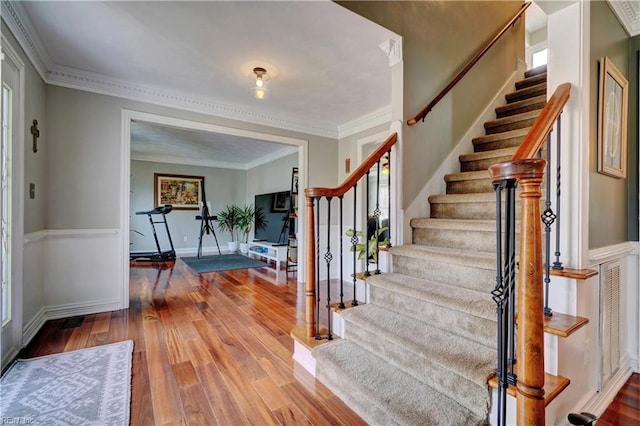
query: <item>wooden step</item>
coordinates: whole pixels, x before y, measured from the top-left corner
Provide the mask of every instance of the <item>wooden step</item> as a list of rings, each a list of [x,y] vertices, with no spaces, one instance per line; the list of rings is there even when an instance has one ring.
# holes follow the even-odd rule
[[[497,119],[498,118],[502,118],[526,112],[535,110],[539,110],[543,108],[546,104],[546,95],[541,95],[535,97],[512,103],[499,107],[495,109]]]
[[[484,124],[485,131],[487,135],[505,132],[513,130],[531,127],[539,115],[542,110],[535,110],[517,114],[511,116],[488,121]]]
[[[319,346],[331,342],[326,339],[327,333],[327,329],[324,327],[319,327],[318,329],[320,334],[324,338],[318,340],[313,337],[308,337],[306,330],[306,325],[302,324],[294,327],[290,333],[290,336],[309,350]],[[340,340],[340,337],[336,335],[333,335],[333,341]]]
[[[484,136],[473,138],[472,142],[474,146],[474,152],[480,152],[511,147],[516,147],[520,145],[526,136],[530,128],[528,127],[504,132],[500,132]]]
[[[460,166],[462,172],[469,172],[487,170],[492,165],[503,162],[510,161],[517,149],[517,147],[505,148],[496,150],[479,152],[468,154],[463,154],[459,156]]]
[[[531,86],[506,94],[505,97],[507,103],[511,103],[538,96],[542,95],[546,95],[547,84],[545,80],[545,82]]]
[[[546,71],[541,73],[530,76],[516,82],[515,85],[516,90],[519,90],[528,87],[540,84],[544,82],[546,83],[547,77]]]
[[[556,312],[553,312],[553,315],[549,317],[544,316],[544,332],[566,338],[588,323],[590,319],[582,317],[569,315]]]
[[[544,398],[546,407],[550,403],[565,389],[570,385],[570,381],[567,377],[552,375],[545,372],[545,381],[544,388],[545,394]],[[493,375],[488,381],[489,387],[496,389],[498,388],[498,381],[497,376]],[[515,386],[510,386],[507,388],[507,392],[511,397],[516,397],[516,390]]]
[[[560,270],[554,269],[550,269],[550,274],[553,276],[557,276],[571,278],[579,280],[585,280],[589,278],[598,274],[598,270],[588,269],[576,269],[564,268]]]

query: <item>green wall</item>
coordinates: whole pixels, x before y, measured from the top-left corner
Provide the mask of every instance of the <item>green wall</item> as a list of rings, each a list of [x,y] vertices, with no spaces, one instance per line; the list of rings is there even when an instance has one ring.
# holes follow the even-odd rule
[[[637,230],[637,215],[632,219],[628,208],[630,204],[629,189],[631,182],[637,182],[637,157],[634,165],[627,167],[627,179],[618,179],[597,172],[598,155],[597,144],[597,116],[598,94],[599,62],[602,57],[608,57],[620,72],[629,80],[630,73],[629,46],[629,37],[606,2],[595,1],[591,2],[590,65],[590,133],[589,214],[589,248],[593,249],[627,241],[631,230],[630,222],[635,221]],[[637,152],[637,137],[633,138],[631,131],[628,135],[628,153]],[[629,105],[637,103],[637,91],[629,91]],[[629,124],[637,123],[637,115],[629,114]],[[637,190],[634,202],[637,207]],[[628,155],[630,162],[633,155]]]
[[[640,114],[640,89],[639,85],[640,79],[640,34],[629,40],[629,91],[630,95],[629,110],[629,127],[628,136],[629,140],[628,161],[629,170],[628,179],[628,197],[629,201],[628,208],[629,225],[628,234],[628,240],[635,241],[639,241],[639,208],[640,202],[638,198],[640,191],[639,187],[640,163],[639,156],[640,134],[639,116]]]
[[[339,4],[403,36],[403,58],[404,64],[403,87],[403,117],[404,121],[418,113],[426,103],[433,98],[495,33],[505,25],[520,8],[522,3],[517,1],[472,2],[433,1],[421,2],[357,2],[346,1]],[[424,122],[411,127],[405,126],[403,140],[403,207],[410,205],[433,174],[509,77],[517,68],[519,59],[524,61],[524,26],[521,19],[459,83],[453,91],[429,114]]]

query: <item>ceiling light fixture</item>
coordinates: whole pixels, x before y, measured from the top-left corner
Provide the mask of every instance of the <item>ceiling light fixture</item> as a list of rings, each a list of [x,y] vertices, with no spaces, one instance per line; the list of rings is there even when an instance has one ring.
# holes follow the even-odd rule
[[[266,69],[262,67],[256,67],[252,70],[255,75],[255,84],[252,89],[255,99],[262,99],[266,98],[268,91],[265,85],[265,82],[268,78]]]

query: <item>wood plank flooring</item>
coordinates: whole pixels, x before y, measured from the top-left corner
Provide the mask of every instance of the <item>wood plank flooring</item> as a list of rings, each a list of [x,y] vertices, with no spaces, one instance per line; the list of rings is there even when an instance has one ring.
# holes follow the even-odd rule
[[[68,351],[130,339],[134,341],[132,381],[131,425],[291,425],[308,424],[357,425],[365,423],[335,396],[292,360],[293,342],[289,334],[293,327],[304,322],[304,289],[299,289],[292,273],[282,285],[276,282],[274,273],[264,268],[197,274],[178,259],[175,263],[133,265],[130,270],[130,309],[85,316],[81,326],[74,328],[62,328],[66,320],[50,320],[19,356],[24,358]]]
[[[634,373],[628,380],[618,393],[614,400],[600,417],[596,423],[599,426],[615,426],[640,425],[640,374]]]
[[[357,425],[365,423],[320,383],[291,360],[293,342],[289,335],[290,329],[304,321],[304,288],[299,288],[292,273],[285,283],[277,283],[273,272],[263,268],[212,273],[198,275],[179,260],[174,264],[138,264],[130,269],[130,309],[84,316],[82,326],[64,329],[65,319],[48,321],[29,345],[21,352],[20,357],[26,358],[68,351],[130,339],[134,341],[132,381],[131,425],[300,425]],[[640,375],[634,373],[596,424],[602,426],[640,425]]]

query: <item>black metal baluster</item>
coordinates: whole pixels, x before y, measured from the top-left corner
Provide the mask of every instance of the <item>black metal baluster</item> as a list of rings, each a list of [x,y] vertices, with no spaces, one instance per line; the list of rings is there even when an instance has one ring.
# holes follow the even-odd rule
[[[509,351],[509,372],[507,379],[510,385],[516,385],[516,375],[514,371],[516,361],[515,340],[515,323],[516,305],[515,301],[516,291],[516,268],[515,253],[516,249],[515,245],[516,235],[515,227],[516,223],[515,216],[515,194],[517,181],[513,179],[509,179],[506,186],[507,190],[506,195],[506,210],[505,215],[507,219],[505,240],[507,245],[505,248],[507,255],[507,283],[508,305],[508,329]]]
[[[551,135],[550,132],[547,136],[546,146],[547,145],[546,183],[545,187],[546,191],[545,209],[541,216],[542,221],[545,226],[545,240],[544,277],[545,293],[544,298],[545,302],[544,309],[544,315],[548,317],[552,316],[552,311],[549,307],[549,285],[551,280],[550,277],[550,264],[551,230],[551,226],[555,220],[556,216],[551,208],[551,151]]]
[[[339,309],[345,309],[344,298],[344,290],[343,267],[343,259],[344,255],[343,250],[343,195],[339,195],[339,207],[340,211],[339,220],[339,249],[340,267],[339,265],[340,273],[340,296]]]
[[[370,186],[369,180],[370,170],[368,170],[365,175],[366,183],[366,190],[365,199],[366,197],[365,205],[366,210],[364,230],[365,248],[365,267],[364,276],[367,277],[371,275],[369,271],[369,250],[368,237],[369,239],[368,230],[369,208],[369,196],[370,190],[369,186]]]
[[[319,261],[320,257],[320,205],[321,197],[315,197],[316,203],[316,271],[316,315],[316,320],[317,326],[315,338],[317,341],[322,339],[320,331],[320,305],[321,301],[320,290],[320,265]]]
[[[357,182],[353,188],[354,199],[353,208],[353,229],[354,233],[351,237],[351,242],[353,254],[353,299],[351,302],[351,306],[357,306],[358,302],[356,297],[357,283],[357,249],[358,237],[356,234],[357,210]]]
[[[376,268],[374,272],[376,275],[381,273],[379,266],[380,257],[379,246],[379,237],[380,221],[381,211],[379,207],[380,185],[380,176],[381,170],[380,168],[381,162],[379,159],[377,162],[376,185],[376,206],[373,215],[375,219],[375,229],[374,233],[375,241],[375,252]]]
[[[507,352],[504,340],[507,333],[505,328],[506,322],[504,316],[504,288],[502,271],[503,269],[502,246],[502,229],[501,194],[504,187],[504,181],[493,186],[496,193],[496,287],[492,292],[492,297],[496,305],[497,327],[497,376],[498,380],[497,415],[497,421],[498,425],[503,425],[503,420],[506,416],[506,388],[509,384],[506,380],[506,370]]]
[[[332,197],[328,196],[330,197],[326,197],[327,201],[327,246],[327,250],[324,257],[326,263],[327,279],[327,314],[328,316],[327,321],[328,327],[327,336],[327,340],[333,340],[331,332],[331,319],[332,313],[331,308],[330,269],[331,262],[333,257],[331,251],[331,205]]]
[[[560,259],[561,252],[560,251],[560,208],[561,186],[561,115],[557,118],[556,147],[556,189],[556,231],[555,235],[556,241],[556,248],[555,253],[556,260],[554,261],[552,269],[557,270],[563,270],[563,265]]]
[[[387,232],[388,240],[387,244],[387,248],[392,248],[391,239],[391,149],[389,149],[387,153],[387,168],[388,190],[388,218],[389,222]]]

